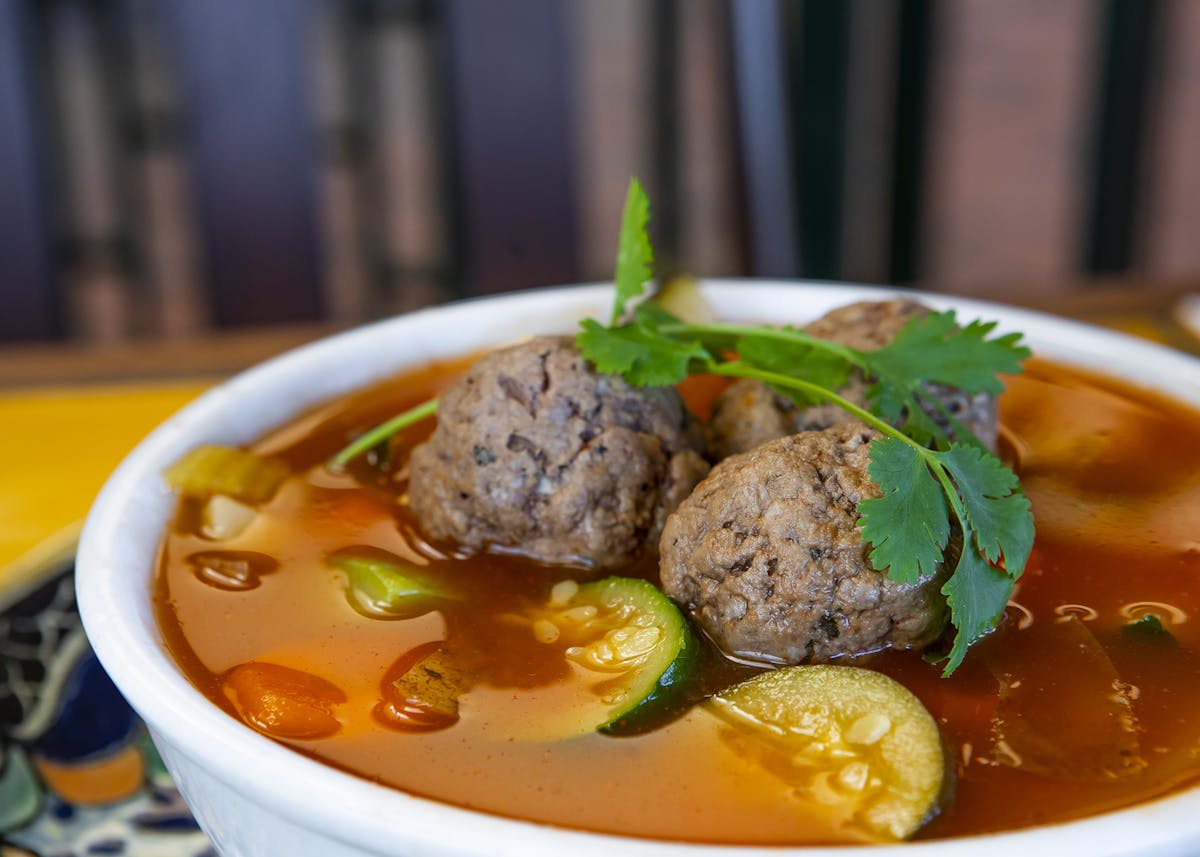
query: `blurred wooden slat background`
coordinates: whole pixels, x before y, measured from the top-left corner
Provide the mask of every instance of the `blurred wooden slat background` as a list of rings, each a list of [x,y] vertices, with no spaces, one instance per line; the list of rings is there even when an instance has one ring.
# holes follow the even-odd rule
[[[1126,273],[1169,287],[1200,275],[1200,12],[1196,0],[794,0],[508,0],[161,0],[0,0],[0,342],[59,336],[87,342],[185,335],[224,323],[319,318],[343,324],[481,291],[609,277],[622,196],[630,173],[644,177],[655,201],[661,265],[711,276],[758,273],[909,283],[1003,299],[1053,296],[1099,274]]]

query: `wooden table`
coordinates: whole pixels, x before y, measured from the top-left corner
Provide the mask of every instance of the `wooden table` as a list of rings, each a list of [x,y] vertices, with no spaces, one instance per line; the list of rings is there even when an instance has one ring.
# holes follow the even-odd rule
[[[0,390],[53,385],[135,380],[177,380],[181,378],[215,378],[225,376],[291,348],[336,331],[336,325],[308,325],[217,333],[195,338],[99,346],[53,344],[0,348]],[[1042,299],[996,300],[1055,314],[1142,336],[1194,354],[1200,354],[1200,340],[1185,329],[1174,316],[1173,309],[1184,294],[1200,294],[1200,282],[1166,289],[1145,287],[1120,280],[1074,289],[1070,293]]]

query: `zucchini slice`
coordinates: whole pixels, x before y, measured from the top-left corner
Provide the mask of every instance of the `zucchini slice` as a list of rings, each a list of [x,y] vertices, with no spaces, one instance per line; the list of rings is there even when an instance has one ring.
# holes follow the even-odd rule
[[[542,642],[565,644],[564,655],[572,663],[601,679],[592,688],[599,699],[600,706],[588,706],[572,731],[585,732],[594,730],[611,735],[635,734],[644,730],[647,723],[666,713],[677,700],[681,687],[694,672],[699,652],[697,641],[678,607],[656,587],[643,579],[611,577],[588,583],[560,582],[552,591],[548,610],[534,624],[534,632]]]
[[[778,669],[758,676],[715,695],[704,705],[732,726],[735,749],[763,764],[771,773],[794,787],[796,793],[824,807],[836,821],[881,842],[908,838],[936,812],[947,768],[938,726],[919,700],[899,683],[881,673],[849,666],[813,665]]]

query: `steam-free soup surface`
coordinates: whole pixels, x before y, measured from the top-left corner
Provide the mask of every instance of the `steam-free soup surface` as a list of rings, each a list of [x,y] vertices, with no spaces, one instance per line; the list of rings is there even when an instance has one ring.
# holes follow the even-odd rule
[[[165,543],[156,587],[159,617],[170,648],[189,677],[215,704],[313,758],[416,794],[500,814],[592,830],[694,841],[761,843],[845,842],[860,836],[798,793],[784,759],[769,759],[701,705],[635,738],[561,734],[559,713],[590,701],[589,681],[563,657],[563,647],[538,641],[529,622],[561,579],[587,580],[584,569],[550,568],[516,556],[469,555],[423,541],[404,503],[404,473],[359,462],[347,474],[331,475],[321,465],[349,436],[435,393],[464,368],[456,364],[423,369],[335,403],[262,440],[253,449],[288,461],[296,473],[239,537],[218,543],[196,534],[199,509],[185,502]],[[1166,794],[1196,781],[1200,770],[1200,507],[1200,415],[1177,405],[1035,359],[1001,399],[1002,454],[1014,464],[1032,502],[1039,532],[1035,549],[1001,628],[973,649],[963,667],[948,680],[917,654],[885,653],[854,661],[898,678],[920,698],[941,727],[954,782],[938,816],[917,835],[934,838],[1005,829],[1085,816]],[[347,604],[342,579],[325,560],[334,550],[367,545],[387,551],[446,579],[460,598],[445,609],[410,620],[367,619]],[[445,640],[475,675],[452,727],[421,732],[388,715],[386,688],[421,648]],[[263,553],[250,588],[199,576],[189,557],[214,550]],[[709,644],[692,698],[698,700],[762,669],[730,662]],[[308,700],[309,717],[293,723],[256,719],[244,702],[263,690]],[[701,378],[684,385],[689,404],[701,415],[719,386]],[[397,462],[428,433],[427,425],[408,431],[391,449]],[[655,580],[653,563],[623,572]]]

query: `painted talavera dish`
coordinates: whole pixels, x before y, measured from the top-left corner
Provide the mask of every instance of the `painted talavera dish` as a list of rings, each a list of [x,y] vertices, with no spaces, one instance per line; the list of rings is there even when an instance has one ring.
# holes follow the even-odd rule
[[[108,471],[148,428],[197,393],[202,384],[168,386],[22,392],[0,396],[0,417],[10,449],[19,449],[0,478],[0,703],[0,854],[46,857],[103,854],[145,855],[149,857],[200,857],[215,854],[171,781],[141,722],[108,678],[86,640],[75,604],[74,554],[81,516]],[[85,461],[64,453],[64,435],[83,417],[89,418],[94,442]]]

